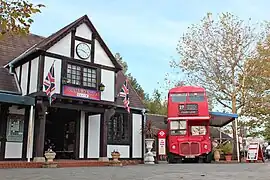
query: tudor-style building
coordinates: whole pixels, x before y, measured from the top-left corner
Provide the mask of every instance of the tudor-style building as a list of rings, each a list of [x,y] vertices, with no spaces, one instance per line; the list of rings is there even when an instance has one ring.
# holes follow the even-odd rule
[[[142,159],[144,150],[143,135],[140,131],[143,125],[145,108],[140,98],[129,83],[130,114],[125,110],[122,98],[117,96],[126,78],[122,72],[121,67],[87,16],[85,15],[53,34],[47,38],[31,34],[25,37],[18,37],[7,35],[0,42],[0,65],[5,66],[0,68],[0,103],[1,107],[0,128],[1,145],[0,152],[0,160],[33,158],[38,159],[44,156],[44,152],[50,145],[57,154],[57,158],[88,159],[97,159],[110,158],[112,150],[118,150],[121,154],[121,158],[131,158]],[[54,67],[56,100],[50,105],[44,89],[43,82],[53,64]],[[4,95],[12,96],[11,101],[5,101]]]

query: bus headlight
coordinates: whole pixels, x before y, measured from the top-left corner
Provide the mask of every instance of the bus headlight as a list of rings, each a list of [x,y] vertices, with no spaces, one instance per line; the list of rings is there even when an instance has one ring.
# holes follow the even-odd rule
[[[204,145],[204,148],[207,149],[209,147],[206,145]]]
[[[173,150],[177,148],[176,147],[175,145],[172,145],[172,148]]]

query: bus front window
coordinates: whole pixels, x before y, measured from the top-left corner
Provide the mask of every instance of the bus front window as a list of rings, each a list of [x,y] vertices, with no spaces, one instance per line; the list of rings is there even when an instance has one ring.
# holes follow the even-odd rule
[[[187,93],[179,93],[175,94],[170,94],[170,95],[172,102],[177,102],[175,103],[182,102],[186,102],[187,100]]]
[[[191,130],[190,131],[192,136],[201,135],[206,135],[206,126],[191,126]]]
[[[186,121],[184,120],[179,120],[181,121],[175,120],[174,120],[170,122],[170,129],[171,135],[185,135],[186,133]]]
[[[205,100],[204,93],[189,93],[189,101],[192,102],[203,102]]]

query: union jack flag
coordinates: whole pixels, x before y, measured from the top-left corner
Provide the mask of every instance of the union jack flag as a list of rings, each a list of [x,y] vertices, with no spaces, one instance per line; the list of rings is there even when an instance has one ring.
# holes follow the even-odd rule
[[[119,94],[120,97],[124,97],[123,102],[125,107],[128,112],[129,113],[130,113],[130,109],[129,104],[130,104],[129,97],[128,80],[127,77],[123,85],[122,86],[121,90]]]
[[[56,98],[52,96],[55,94],[55,84],[54,69],[54,61],[43,83],[45,90],[46,93],[48,97],[50,105],[51,105],[51,104]]]

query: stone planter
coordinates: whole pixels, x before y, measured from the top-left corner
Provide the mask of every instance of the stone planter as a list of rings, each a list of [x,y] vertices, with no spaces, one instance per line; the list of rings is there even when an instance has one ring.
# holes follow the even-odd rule
[[[156,139],[145,139],[146,147],[147,151],[144,157],[144,163],[147,164],[155,164],[154,160],[155,161],[153,153],[151,151],[152,147],[153,149],[153,144],[155,140]]]
[[[118,162],[119,162],[120,154],[119,152],[112,152],[111,154],[113,161]]]
[[[214,153],[214,158],[217,163],[220,159],[220,151],[219,150],[215,150]]]
[[[46,151],[45,154],[44,154],[47,161],[48,162],[53,162],[54,158],[55,158],[56,154],[54,151],[50,150],[48,151]]]

